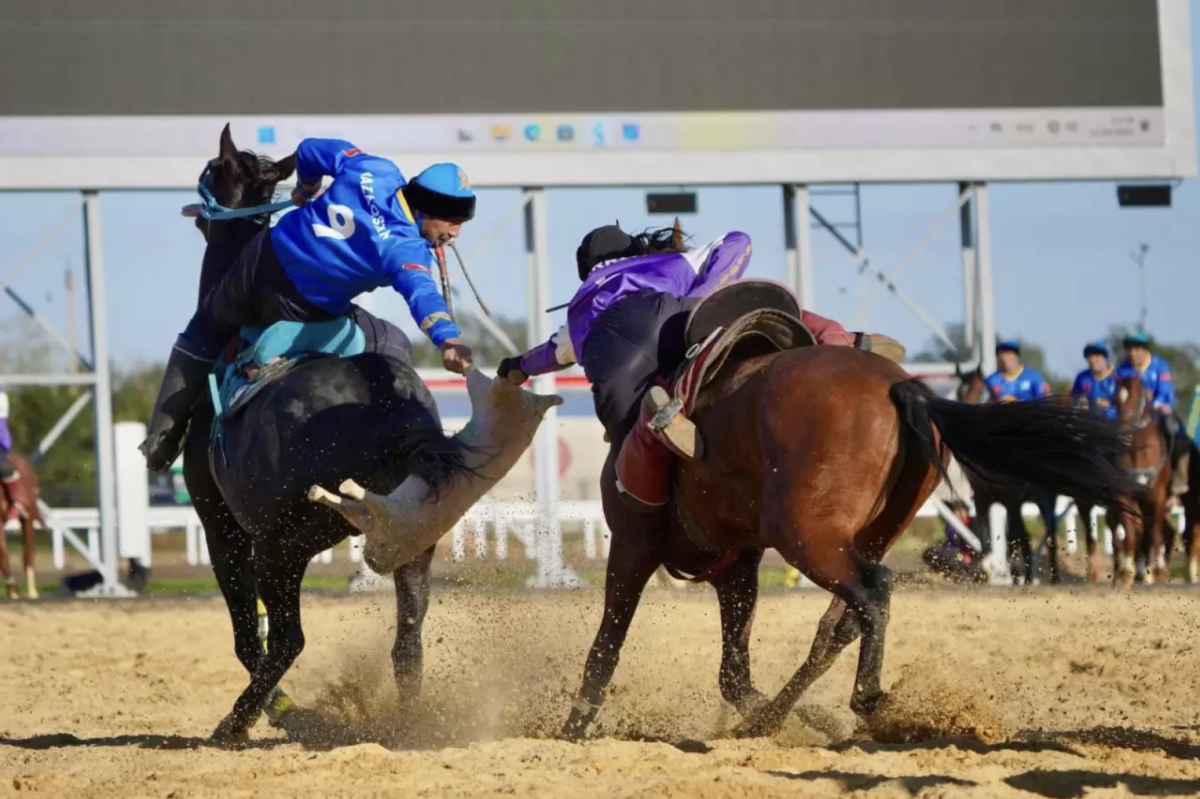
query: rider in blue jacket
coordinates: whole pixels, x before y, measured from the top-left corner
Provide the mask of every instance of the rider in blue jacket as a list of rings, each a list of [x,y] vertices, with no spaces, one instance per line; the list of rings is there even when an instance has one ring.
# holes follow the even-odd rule
[[[1188,490],[1190,452],[1191,444],[1186,435],[1174,408],[1175,396],[1175,384],[1170,366],[1165,359],[1151,352],[1151,339],[1145,331],[1134,331],[1126,335],[1123,340],[1127,358],[1117,368],[1117,376],[1122,377],[1135,373],[1140,375],[1144,389],[1150,394],[1150,402],[1166,436],[1171,456],[1172,475],[1170,493],[1174,498],[1183,495]]]
[[[1084,355],[1090,367],[1078,373],[1071,390],[1071,396],[1081,403],[1086,403],[1089,408],[1109,418],[1117,418],[1116,400],[1116,384],[1115,371],[1110,362],[1110,351],[1108,346],[1102,339],[1087,344],[1084,349]]]
[[[326,321],[343,315],[353,317],[367,335],[369,350],[407,359],[411,350],[399,329],[377,319],[351,302],[357,295],[390,285],[403,296],[420,328],[441,351],[444,368],[462,374],[471,363],[471,350],[466,346],[433,277],[433,247],[442,246],[458,235],[462,224],[474,217],[476,198],[463,170],[451,163],[435,164],[408,182],[392,161],[363,152],[348,141],[333,139],[305,139],[294,154],[299,186],[293,196],[300,207],[284,215],[276,226],[253,237],[221,280],[208,292],[172,350],[142,450],[151,471],[165,471],[179,455],[191,409],[205,385],[207,373],[225,345],[246,325],[265,325],[280,321]],[[314,199],[325,177],[333,178],[325,192]]]
[[[998,342],[996,349],[999,369],[984,380],[993,401],[1007,402],[1016,401],[1025,401],[1047,396],[1051,393],[1051,387],[1043,375],[1035,369],[1025,366],[1021,361],[1021,351],[1019,343],[1015,339]]]

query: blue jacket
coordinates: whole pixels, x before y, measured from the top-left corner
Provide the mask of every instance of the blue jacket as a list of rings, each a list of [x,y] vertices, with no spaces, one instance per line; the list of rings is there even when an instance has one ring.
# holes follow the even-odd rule
[[[1151,393],[1151,404],[1161,411],[1165,408],[1173,409],[1175,400],[1175,386],[1170,366],[1161,356],[1152,355],[1146,369],[1139,371],[1144,388]],[[1123,378],[1138,372],[1129,360],[1125,360],[1117,369],[1118,376]]]
[[[399,191],[407,184],[403,175],[392,161],[362,152],[345,140],[308,138],[296,150],[296,175],[303,184],[314,184],[327,175],[334,179],[322,196],[283,216],[272,230],[272,242],[276,256],[297,290],[311,302],[334,314],[343,314],[356,296],[389,284],[403,296],[415,320],[436,346],[461,335],[431,274],[435,262],[429,245],[420,235],[419,224]]]
[[[1116,378],[1114,369],[1110,366],[1101,377],[1096,377],[1090,369],[1085,369],[1078,374],[1071,390],[1071,397],[1086,399],[1089,407],[1110,418],[1116,418],[1117,412],[1115,401],[1116,391]]]
[[[1016,374],[1010,377],[999,371],[993,373],[986,378],[985,382],[993,400],[1005,402],[1012,401],[1024,401],[1049,395],[1051,391],[1049,384],[1041,373],[1029,367],[1023,366]]]

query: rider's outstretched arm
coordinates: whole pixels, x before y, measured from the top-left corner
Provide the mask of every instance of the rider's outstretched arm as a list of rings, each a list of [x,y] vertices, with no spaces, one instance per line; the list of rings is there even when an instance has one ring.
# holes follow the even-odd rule
[[[461,332],[452,317],[431,273],[432,257],[424,242],[413,241],[400,244],[389,251],[389,258],[392,285],[405,300],[414,319],[422,330],[439,348],[448,340],[461,338]]]
[[[562,370],[576,363],[576,357],[568,330],[565,324],[544,343],[535,347],[524,354],[519,359],[521,372],[528,376],[533,376]]]
[[[302,185],[309,186],[320,183],[324,176],[336,177],[340,171],[345,160],[359,154],[359,150],[350,142],[337,139],[307,138],[300,143],[295,154],[295,169],[297,178]]]

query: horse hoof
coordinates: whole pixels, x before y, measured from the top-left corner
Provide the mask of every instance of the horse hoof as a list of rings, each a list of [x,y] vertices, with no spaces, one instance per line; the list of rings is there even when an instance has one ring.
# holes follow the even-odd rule
[[[1166,584],[1170,582],[1170,573],[1168,569],[1163,568],[1153,570],[1153,581],[1157,584]]]
[[[580,699],[576,701],[562,730],[561,738],[569,742],[578,743],[595,734],[598,729],[597,721],[601,707]]]
[[[733,733],[734,738],[741,739],[772,736],[779,732],[784,722],[784,716],[777,711],[768,703],[759,709],[734,728]]]
[[[276,687],[272,692],[271,696],[264,710],[269,726],[273,728],[279,728],[286,717],[298,709],[294,700],[280,689]]]
[[[211,735],[210,739],[212,743],[223,748],[232,749],[240,749],[248,745],[250,740],[248,728],[234,720],[231,716],[226,716]]]
[[[751,690],[747,695],[736,702],[732,703],[739,714],[745,719],[750,718],[764,707],[769,704],[770,700],[768,696],[756,690]]]
[[[860,693],[857,691],[850,704],[851,709],[856,715],[863,719],[867,719],[873,715],[878,707],[883,695],[881,691],[876,691],[869,694],[864,692]]]

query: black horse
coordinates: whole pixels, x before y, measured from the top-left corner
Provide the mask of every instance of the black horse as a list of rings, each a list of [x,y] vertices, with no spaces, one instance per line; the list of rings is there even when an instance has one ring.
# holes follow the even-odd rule
[[[209,447],[215,412],[210,401],[202,400],[194,410],[184,449],[184,477],[205,530],[214,571],[232,619],[236,654],[252,678],[213,736],[222,743],[243,740],[304,645],[300,614],[300,585],[310,559],[358,531],[341,515],[308,499],[312,485],[338,484],[348,477],[377,493],[388,494],[412,475],[436,493],[460,477],[456,484],[475,483],[474,468],[463,459],[474,448],[444,434],[433,397],[409,363],[371,352],[346,358],[316,357],[306,359],[263,387],[242,411],[223,423],[223,443]],[[422,671],[422,625],[428,606],[430,565],[437,536],[425,536],[418,550],[402,549],[404,561],[392,564],[397,602],[397,636],[391,655],[402,702],[418,696]],[[277,184],[292,172],[290,160],[276,163],[235,148],[227,125],[221,136],[220,155],[210,162],[203,178],[217,202],[229,208],[246,208],[269,202]],[[208,241],[201,288],[210,287],[267,220],[261,219],[198,222]],[[256,596],[262,598],[270,621],[266,652],[257,634]],[[266,708],[274,720],[285,713],[291,702],[284,697]]]

